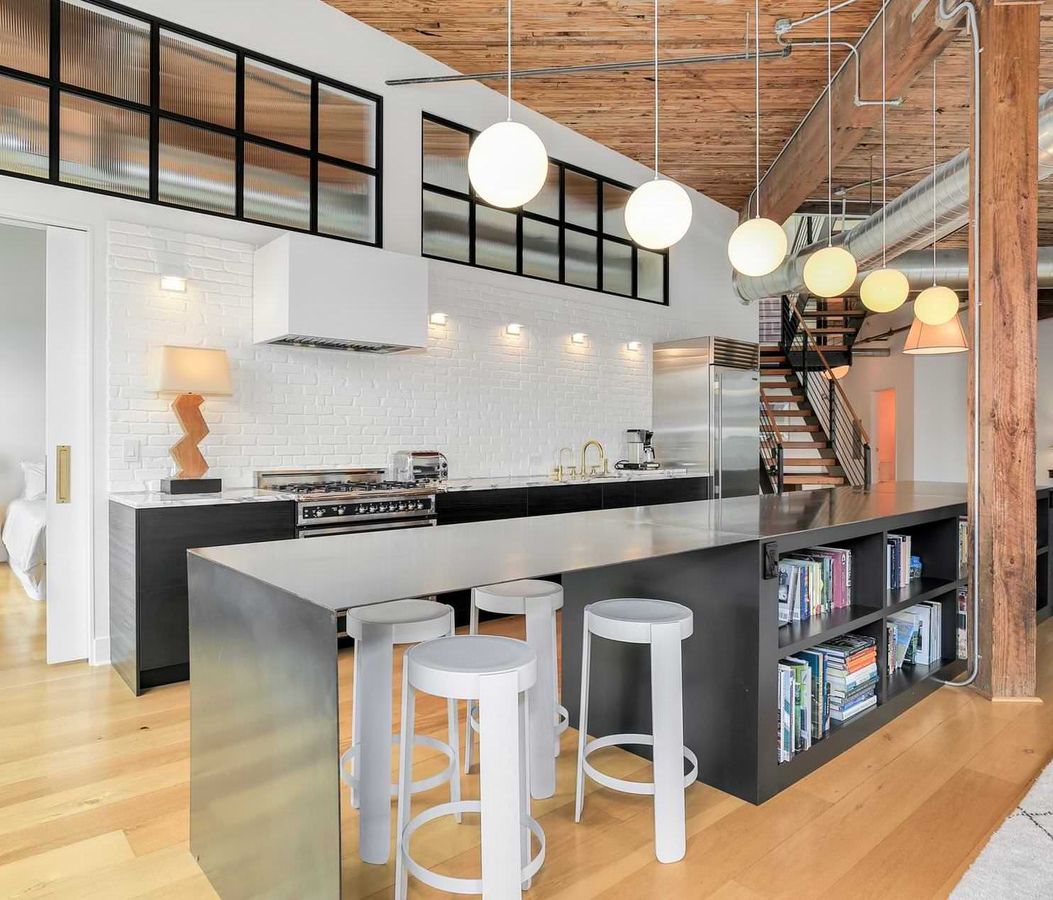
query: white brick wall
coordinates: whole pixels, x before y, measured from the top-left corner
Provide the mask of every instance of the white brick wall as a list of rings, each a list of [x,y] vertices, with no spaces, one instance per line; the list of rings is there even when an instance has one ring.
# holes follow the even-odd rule
[[[166,400],[154,393],[151,367],[162,344],[202,345],[227,348],[232,362],[235,396],[207,399],[204,411],[212,431],[201,446],[215,474],[231,487],[250,485],[254,469],[282,466],[386,465],[395,449],[439,449],[448,455],[453,477],[539,473],[552,467],[558,448],[598,437],[614,460],[624,455],[624,429],[649,426],[651,414],[650,342],[707,333],[705,313],[682,298],[671,309],[443,263],[431,263],[431,310],[450,314],[447,328],[431,326],[428,352],[383,356],[253,345],[252,340],[252,246],[197,235],[111,222],[108,231],[109,363],[109,472],[112,491],[148,488],[170,472],[168,449],[180,433]],[[161,273],[186,274],[189,288],[184,295],[160,291]],[[125,461],[126,444],[141,441],[139,460]],[[522,322],[523,334],[515,339],[504,334],[505,323]],[[587,346],[572,345],[569,335],[577,330],[589,334]],[[643,341],[642,352],[626,351],[627,340]]]

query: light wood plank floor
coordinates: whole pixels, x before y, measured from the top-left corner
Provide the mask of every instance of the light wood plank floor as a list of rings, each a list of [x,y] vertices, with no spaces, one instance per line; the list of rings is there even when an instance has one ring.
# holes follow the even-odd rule
[[[1045,704],[991,704],[969,691],[943,688],[855,748],[759,808],[698,783],[688,791],[688,853],[681,865],[661,866],[653,858],[649,799],[592,789],[581,826],[573,825],[574,732],[567,732],[558,766],[558,795],[534,806],[548,837],[548,859],[528,896],[537,898],[841,896],[919,898],[945,896],[1053,753],[1053,620],[1040,628],[1040,692]],[[188,850],[188,692],[186,684],[157,689],[136,700],[112,671],[75,664],[49,667],[44,664],[44,608],[23,595],[6,566],[0,565],[0,897],[67,898],[194,898],[215,896]],[[477,829],[436,822],[419,832],[413,847],[418,858],[451,874],[469,874],[477,864]],[[390,897],[394,867],[363,866],[355,857],[356,823],[345,796],[345,865],[356,897]],[[648,765],[626,753],[610,751],[603,766],[626,777],[648,777]],[[445,726],[443,705],[423,698],[419,706],[419,729],[441,736]],[[350,698],[351,665],[348,655],[341,667],[343,697]],[[342,736],[348,740],[349,699],[341,708]],[[465,796],[476,796],[477,774],[464,782]],[[422,804],[445,798],[442,788],[419,799]],[[420,755],[420,773],[438,763]],[[432,896],[417,885],[413,896]]]

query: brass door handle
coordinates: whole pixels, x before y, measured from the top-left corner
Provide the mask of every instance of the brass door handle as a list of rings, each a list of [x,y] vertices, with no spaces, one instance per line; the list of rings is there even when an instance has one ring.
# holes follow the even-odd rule
[[[71,503],[71,445],[57,445],[56,450],[56,503]]]

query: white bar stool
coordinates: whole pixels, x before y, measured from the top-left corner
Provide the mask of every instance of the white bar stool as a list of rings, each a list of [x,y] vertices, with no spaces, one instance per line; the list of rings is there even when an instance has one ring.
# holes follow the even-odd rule
[[[686,853],[685,788],[696,780],[698,764],[696,755],[683,744],[682,671],[681,642],[693,633],[693,614],[689,608],[673,602],[649,599],[613,599],[586,605],[584,613],[581,694],[576,790],[575,822],[580,822],[584,803],[584,774],[600,785],[622,792],[654,796],[655,849],[658,862],[669,863],[681,860]],[[652,717],[652,734],[617,734],[587,740],[590,647],[592,634],[616,642],[650,644]],[[598,771],[588,761],[589,754],[600,748],[621,745],[653,745],[653,782],[643,783],[618,779]],[[690,771],[684,776],[683,758],[690,762]]]
[[[349,609],[347,613],[347,634],[355,639],[352,726],[352,745],[340,758],[340,776],[350,789],[352,807],[359,808],[359,853],[363,862],[380,865],[388,863],[390,855],[391,797],[397,795],[398,786],[390,784],[391,746],[399,742],[399,734],[392,734],[393,648],[396,644],[414,644],[452,634],[454,630],[454,610],[449,605],[425,599],[409,599]],[[441,752],[449,761],[442,771],[412,784],[412,793],[428,790],[449,781],[451,801],[460,800],[459,738],[456,700],[450,700],[448,707],[448,744],[423,734],[415,737],[415,744],[428,746]]]
[[[396,851],[395,900],[406,900],[409,875],[440,891],[462,894],[478,894],[497,900],[519,897],[545,859],[545,835],[539,823],[530,816],[526,747],[528,691],[536,682],[538,671],[537,657],[525,642],[498,636],[461,635],[436,639],[411,648],[404,657],[402,716],[404,724],[401,738]],[[483,728],[480,733],[480,801],[452,800],[427,809],[410,819],[411,783],[409,764],[412,757],[415,694],[419,691],[451,700],[478,701]],[[440,817],[478,811],[481,818],[481,879],[463,878],[434,873],[413,859],[410,848],[411,837],[421,826]],[[538,843],[538,852],[531,858],[531,833]]]
[[[541,580],[518,580],[510,582],[473,588],[470,611],[470,634],[478,634],[479,609],[499,614],[525,616],[525,638],[538,660],[538,677],[530,696],[531,734],[530,757],[530,789],[533,799],[543,799],[555,794],[555,757],[559,755],[560,734],[568,728],[569,718],[567,710],[560,704],[557,666],[556,612],[563,607],[564,597],[561,585]],[[478,732],[479,726],[473,705],[469,703],[465,733],[465,774],[470,770],[472,758],[473,731]],[[546,735],[553,736],[550,744]]]

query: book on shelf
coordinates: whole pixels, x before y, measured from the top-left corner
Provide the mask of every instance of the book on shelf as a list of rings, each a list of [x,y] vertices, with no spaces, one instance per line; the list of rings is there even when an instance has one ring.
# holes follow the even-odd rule
[[[810,748],[812,743],[812,721],[813,699],[812,670],[808,662],[797,657],[789,657],[779,662],[779,701],[780,707],[779,762],[791,760],[794,755]]]
[[[957,627],[956,631],[957,645],[957,659],[964,660],[968,658],[968,589],[963,587],[959,589],[957,597]]]
[[[899,668],[936,664],[942,660],[942,604],[938,601],[926,601],[887,617],[886,624],[888,646],[887,670],[890,675]]]
[[[911,536],[888,533],[886,537],[886,585],[888,589],[904,588],[909,585],[912,575]],[[920,557],[917,561],[917,569],[920,576],[921,562]]]
[[[852,602],[852,554],[850,550],[833,547],[818,547],[785,556],[779,562],[778,604],[780,625],[827,614],[832,610],[850,607]]]
[[[968,520],[966,516],[960,516],[958,522],[958,560],[959,578],[967,578],[968,570]]]

